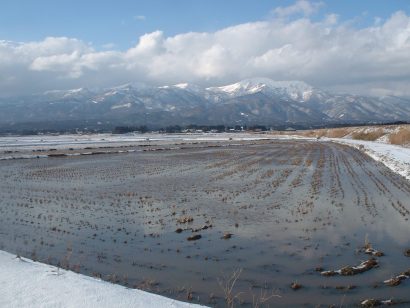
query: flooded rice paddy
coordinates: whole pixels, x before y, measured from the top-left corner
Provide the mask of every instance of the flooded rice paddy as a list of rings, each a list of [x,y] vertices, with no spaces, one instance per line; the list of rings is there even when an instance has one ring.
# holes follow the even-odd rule
[[[255,140],[236,142],[205,142],[175,147],[169,144],[120,154],[59,156],[40,159],[0,160],[0,249],[133,288],[139,288],[181,300],[221,307],[226,306],[226,297],[233,299],[236,306],[250,307],[265,306],[356,306],[366,298],[392,299],[406,303],[410,300],[410,279],[403,279],[395,287],[383,282],[410,269],[410,258],[404,254],[410,246],[410,183],[354,148],[328,142],[290,140]],[[384,254],[367,255],[364,250],[366,246]],[[369,259],[372,266],[356,272]],[[232,286],[231,293],[225,290]]]

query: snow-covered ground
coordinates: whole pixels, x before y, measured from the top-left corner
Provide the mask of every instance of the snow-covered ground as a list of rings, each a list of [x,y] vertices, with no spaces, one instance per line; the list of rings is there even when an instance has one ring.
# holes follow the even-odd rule
[[[79,135],[74,134],[60,135],[46,135],[24,136],[14,136],[0,137],[0,151],[15,150],[49,149],[52,148],[56,149],[79,148],[83,148],[87,146],[116,146],[146,144],[148,142],[154,142],[162,144],[167,143],[207,141],[226,141],[231,140],[235,141],[258,140],[269,138],[269,136],[262,134],[240,133],[204,133],[170,134],[146,133],[148,134],[125,134],[121,135],[111,134],[101,134]]]
[[[410,180],[410,148],[381,142],[381,140],[372,142],[372,141],[357,140],[346,138],[331,138],[323,137],[318,141],[327,141],[336,142],[355,147],[373,158],[373,159],[382,163],[394,172],[397,173]],[[280,139],[295,139],[317,141],[317,138],[305,137],[297,135],[273,135],[273,138]]]
[[[153,141],[192,141],[201,140],[220,141],[229,140],[230,137],[234,140],[257,140],[267,138],[268,135],[247,133],[197,133],[175,134],[161,134],[157,133],[135,134],[101,134],[79,135],[74,134],[60,135],[44,135],[22,136],[14,136],[0,137],[0,147],[19,146],[50,145],[53,146],[62,145],[85,144],[94,144],[114,142],[139,142],[148,140]]]
[[[385,143],[380,140],[372,142],[372,141],[357,140],[346,138],[331,138],[323,137],[318,141],[327,141],[336,142],[355,147],[373,158],[373,159],[382,163],[394,172],[397,173],[410,180],[410,148],[391,144]],[[305,137],[297,135],[272,135],[278,139],[295,139],[316,141],[318,138]]]
[[[316,140],[316,138],[311,138],[295,135],[285,135],[255,134],[243,132],[245,133],[228,133],[166,134],[132,134],[118,135],[106,134],[84,135],[63,135],[53,136],[49,135],[37,136],[0,137],[0,152],[14,151],[18,150],[21,153],[0,157],[0,160],[6,159],[19,158],[45,158],[48,156],[22,152],[43,149],[53,149],[62,150],[70,148],[77,149],[83,149],[89,146],[99,147],[110,146],[126,146],[151,143],[162,144],[175,144],[183,142],[198,142],[217,141],[221,142],[230,140],[235,141],[274,139],[291,139]],[[410,148],[388,144],[383,138],[374,142],[350,139],[348,135],[343,138],[328,138],[324,137],[320,140],[337,142],[353,146],[358,148],[366,153],[374,159],[383,163],[392,170],[400,174],[410,180]]]
[[[274,139],[291,139],[316,140],[316,138],[311,138],[295,135],[286,135],[254,134],[243,132],[245,133],[222,133],[172,134],[132,134],[118,135],[106,134],[84,135],[63,135],[53,136],[49,135],[39,136],[18,136],[0,137],[0,152],[13,151],[17,150],[21,153],[0,157],[0,160],[16,157],[21,158],[46,158],[46,155],[28,153],[28,151],[53,148],[58,150],[62,150],[70,148],[77,149],[83,149],[89,146],[99,147],[110,146],[126,146],[151,143],[160,144],[177,144],[183,142],[198,142],[217,141],[221,142],[230,140],[235,141]],[[328,138],[324,137],[320,140],[337,142],[353,146],[358,148],[366,153],[374,159],[383,163],[392,170],[400,174],[410,180],[410,148],[388,144],[386,141],[381,139],[376,142],[349,139],[349,135],[343,138]]]
[[[407,148],[400,146],[377,142],[366,141],[341,138],[323,138],[323,140],[328,140],[356,147],[367,154],[375,160],[381,162],[393,171],[401,175],[410,180],[410,148]]]
[[[72,272],[64,270],[48,265],[36,262],[23,258],[19,258],[6,252],[0,251],[0,307],[40,307],[44,308],[49,307],[128,307],[136,308],[163,307],[181,308],[188,307],[204,307],[169,299],[164,297],[139,290],[131,289]]]

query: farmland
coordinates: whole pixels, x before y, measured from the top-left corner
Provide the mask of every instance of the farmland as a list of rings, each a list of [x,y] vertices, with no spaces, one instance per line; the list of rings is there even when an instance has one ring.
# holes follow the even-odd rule
[[[409,259],[404,252],[409,249],[410,183],[353,147],[329,142],[298,140],[260,140],[221,141],[151,144],[138,148],[130,144],[104,149],[113,153],[101,153],[101,148],[83,150],[63,148],[52,152],[61,154],[45,158],[0,160],[0,249],[33,259],[130,287],[146,290],[180,300],[222,307],[229,301],[246,306],[266,305],[277,306],[300,305],[355,305],[368,298],[410,300],[406,286],[408,280],[393,287],[383,282],[410,269]],[[354,268],[369,260],[372,266],[356,273]],[[347,266],[353,269],[348,276],[337,270]],[[225,287],[231,283],[233,288],[229,293]],[[63,156],[72,152],[87,154]],[[369,248],[382,253],[375,256]]]

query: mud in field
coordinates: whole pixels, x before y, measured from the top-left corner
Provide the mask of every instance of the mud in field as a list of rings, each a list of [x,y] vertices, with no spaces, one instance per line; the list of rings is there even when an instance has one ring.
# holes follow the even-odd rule
[[[299,141],[268,141],[264,140],[221,147],[204,147],[90,156],[59,157],[42,159],[0,161],[0,249],[131,287],[143,289],[181,300],[223,307],[226,295],[223,290],[236,272],[237,278],[230,294],[237,305],[250,306],[354,306],[368,298],[410,301],[409,289],[410,279],[403,279],[399,285],[391,286],[383,282],[410,269],[410,258],[403,253],[410,248],[410,183],[353,148],[332,143]],[[357,273],[343,267],[360,268],[361,264],[373,257],[373,266]],[[364,244],[385,255],[365,254]],[[334,271],[334,275],[325,275],[326,271]]]

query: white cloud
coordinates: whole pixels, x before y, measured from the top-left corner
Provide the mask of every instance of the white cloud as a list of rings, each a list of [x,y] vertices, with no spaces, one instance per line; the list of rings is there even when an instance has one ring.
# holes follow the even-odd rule
[[[299,14],[301,14],[304,16],[309,16],[319,11],[320,8],[324,5],[323,2],[312,2],[305,0],[298,0],[295,4],[290,6],[284,7],[278,7],[273,10],[274,15],[275,15],[279,17],[287,17]]]
[[[99,51],[86,42],[73,38],[49,37],[37,42],[18,43],[0,40],[0,94],[10,95],[84,86],[90,87],[115,85],[127,82],[143,82],[155,85],[189,82],[207,85],[217,85],[235,82],[239,79],[260,76],[280,80],[303,80],[319,87],[366,93],[393,93],[410,95],[410,17],[399,11],[386,19],[366,28],[355,28],[352,24],[340,22],[335,14],[326,15],[321,21],[313,21],[306,17],[290,20],[283,18],[242,24],[222,29],[215,32],[189,32],[167,37],[161,30],[142,35],[137,44],[125,51],[107,50]],[[295,4],[299,9],[287,10],[310,15],[314,10],[300,1]]]
[[[128,50],[125,55],[130,58],[142,56],[147,56],[151,57],[160,54],[163,49],[163,43],[164,39],[162,31],[156,31],[151,33],[141,36],[138,43],[135,47]]]
[[[142,21],[146,20],[146,16],[142,15],[138,15],[134,16],[134,19],[140,21]]]
[[[337,23],[339,19],[339,16],[336,14],[329,14],[325,16],[325,21],[324,19],[325,24],[332,25],[338,24]]]
[[[105,44],[104,44],[101,46],[102,48],[107,50],[112,49],[116,47],[116,44],[114,43],[107,43]]]

